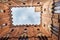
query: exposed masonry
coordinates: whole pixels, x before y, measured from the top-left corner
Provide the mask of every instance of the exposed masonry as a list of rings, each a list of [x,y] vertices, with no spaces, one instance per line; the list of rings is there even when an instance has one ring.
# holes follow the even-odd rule
[[[41,14],[41,19],[43,19],[41,20],[41,25],[31,25],[29,24],[29,25],[18,25],[14,27],[12,24],[12,21],[11,20],[12,18],[11,17],[12,15],[10,13],[11,13],[11,10],[9,9],[9,12],[3,15],[3,17],[1,16],[3,20],[2,21],[0,21],[1,24],[0,25],[3,24],[4,22],[10,24],[11,25],[5,26],[5,24],[4,24],[4,27],[2,29],[0,29],[0,39],[3,40],[7,38],[7,40],[18,40],[19,39],[20,40],[20,38],[23,38],[24,39],[25,37],[23,38],[23,36],[20,36],[23,35],[23,34],[26,35],[27,32],[27,36],[26,37],[28,36],[28,38],[29,40],[39,40],[39,38],[42,38],[41,40],[43,39],[43,40],[46,40],[44,39],[45,37],[44,36],[46,36],[48,38],[48,40],[58,40],[59,39],[60,40],[60,14],[54,13],[54,10],[52,10],[52,9],[55,9],[50,6],[53,6],[54,7],[53,2],[55,2],[55,0],[48,0],[47,2],[46,0],[43,0],[41,2],[43,2],[43,4],[42,5],[40,4],[40,5],[37,5],[37,2],[39,4],[38,1],[35,1],[35,0],[32,1],[30,2],[29,0],[29,3],[31,3],[31,5],[30,4],[28,4],[28,1],[23,3],[25,3],[24,6],[22,2],[22,6],[20,2],[19,3],[16,1],[15,0],[10,0],[11,1],[3,2],[0,0],[0,3],[6,5],[7,7],[11,8],[11,7],[16,7],[17,6],[17,7],[33,7],[34,5],[36,8],[37,6],[41,6],[41,12],[43,13]],[[4,7],[2,9],[5,9],[6,7],[2,5],[0,5],[1,7]],[[45,9],[48,9],[48,7],[47,6],[49,6],[49,9],[51,7],[51,10],[45,10]],[[6,16],[7,14],[9,15],[10,19],[7,18],[8,16]],[[49,26],[51,26],[52,27],[51,32],[50,29],[49,29],[50,27]],[[54,28],[57,28],[57,30],[54,29]],[[44,25],[46,26],[44,27]],[[58,30],[58,32],[56,32]],[[42,36],[44,37],[42,38]],[[36,2],[34,3],[34,2]],[[51,2],[49,3],[49,2]],[[57,6],[59,6],[57,5]],[[50,11],[48,12],[48,11]],[[49,13],[51,13],[49,14]],[[53,14],[51,15],[51,14]],[[53,16],[55,16],[53,17]],[[4,19],[4,18],[6,18]],[[50,19],[48,20],[48,19]],[[53,20],[53,19],[55,19]],[[8,20],[10,20],[8,21]],[[53,22],[51,23],[51,22]],[[23,27],[23,26],[25,26]],[[58,1],[58,0],[57,0]],[[40,1],[39,1],[40,2]],[[36,4],[35,3],[36,3]],[[44,10],[45,10],[45,11]],[[2,13],[3,14],[3,13]],[[52,17],[51,16],[52,16]],[[6,20],[7,19],[7,20]],[[11,24],[10,23],[11,23]],[[48,28],[49,27],[49,28]],[[59,29],[58,28],[59,28]],[[12,30],[11,29],[12,29]],[[11,31],[10,31],[11,30]],[[56,32],[56,33],[55,33]],[[58,35],[57,35],[58,34]],[[58,38],[59,37],[59,38]]]

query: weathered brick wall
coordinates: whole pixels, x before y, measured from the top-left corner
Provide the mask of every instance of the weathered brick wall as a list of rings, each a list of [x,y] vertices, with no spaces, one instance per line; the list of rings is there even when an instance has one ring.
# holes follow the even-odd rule
[[[8,6],[2,3],[0,3],[0,37],[3,36],[5,35],[3,34],[5,34],[9,31],[10,23],[9,18],[10,20],[9,13],[9,8],[7,7]]]
[[[51,17],[52,19],[52,12],[51,14],[52,9],[51,11],[52,5],[53,2],[51,1],[47,1],[47,2],[43,4],[42,13],[43,11],[42,16],[42,26],[44,29],[44,31],[45,29],[47,33],[46,36],[48,33],[48,36],[51,36],[51,31],[50,33],[51,29],[50,29],[52,22]]]
[[[49,37],[52,37],[52,40],[58,40],[59,33],[59,29],[58,28],[60,28],[59,24],[60,26],[59,21],[59,16],[60,14],[56,13],[53,13],[54,9],[53,11],[54,4],[53,6],[54,1],[52,0],[52,3],[51,0],[49,4],[49,1],[45,3],[44,3],[42,11],[42,27],[46,30],[49,35],[47,36],[52,35]],[[58,29],[55,29],[53,28],[57,28]],[[43,32],[47,35],[44,31]],[[51,30],[50,28],[51,25]],[[50,31],[49,32],[49,30],[50,30]],[[52,33],[52,31],[53,31],[53,32]]]
[[[33,1],[28,0],[28,1],[23,3],[23,2],[18,2],[19,1],[11,0],[11,1],[8,1],[4,3],[4,2],[0,3],[0,10],[2,10],[2,12],[0,12],[0,37],[7,37],[8,36],[8,37],[19,37],[19,36],[23,36],[25,34],[25,35],[28,35],[30,37],[29,40],[38,40],[38,38],[34,38],[34,37],[38,37],[38,36],[43,35],[43,36],[46,35],[47,37],[50,37],[49,40],[58,40],[58,37],[54,34],[51,32],[51,27],[56,26],[57,28],[59,28],[59,19],[60,19],[60,17],[59,17],[60,15],[59,14],[54,14],[52,13],[53,10],[52,10],[52,7],[53,7],[52,4],[53,4],[53,0],[49,0],[49,1],[43,0],[43,1],[42,0],[37,0],[37,1],[36,0],[33,0]],[[42,10],[37,8],[39,10],[34,10],[38,12],[38,11],[42,11],[42,15],[41,15],[42,20],[41,20],[42,21],[42,24],[41,25],[30,25],[27,27],[27,25],[23,26],[22,24],[21,27],[19,26],[14,27],[12,25],[11,17],[12,15],[10,14],[12,12],[10,11],[10,7],[18,6],[19,7],[19,6],[38,6],[40,9],[41,7],[39,7],[40,6],[42,5]],[[12,38],[10,40],[18,40],[18,38],[15,39],[15,38]],[[42,2],[40,3],[40,2]],[[52,26],[52,25],[54,25]],[[58,19],[59,18],[59,19]],[[51,35],[52,34],[52,35]]]

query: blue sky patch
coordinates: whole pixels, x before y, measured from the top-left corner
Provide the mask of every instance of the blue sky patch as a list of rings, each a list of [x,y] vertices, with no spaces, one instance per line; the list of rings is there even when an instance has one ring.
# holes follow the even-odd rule
[[[12,13],[11,12],[12,16],[13,20],[12,18],[13,23],[11,24],[16,25],[22,25],[25,24],[23,25],[29,24],[27,25],[32,24],[37,25],[35,24],[39,25],[40,23],[40,12],[35,12],[35,7],[14,7],[11,9]]]

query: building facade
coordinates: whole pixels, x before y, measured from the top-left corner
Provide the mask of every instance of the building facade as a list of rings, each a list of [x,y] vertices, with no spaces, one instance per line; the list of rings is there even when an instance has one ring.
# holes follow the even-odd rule
[[[60,11],[59,13],[60,7],[59,8],[60,5],[60,1],[58,0],[0,0],[0,40],[60,40]],[[11,15],[12,17],[11,11],[12,13],[11,8],[14,7],[35,7],[35,12],[41,12],[40,16],[41,15],[40,19],[41,18],[40,22],[41,20],[41,24],[39,25],[18,25],[14,26],[12,23],[12,19]]]

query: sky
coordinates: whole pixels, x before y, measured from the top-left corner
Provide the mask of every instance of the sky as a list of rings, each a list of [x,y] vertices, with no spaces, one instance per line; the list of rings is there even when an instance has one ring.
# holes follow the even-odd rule
[[[35,12],[35,7],[14,7],[11,9],[12,13],[11,12],[12,16],[13,20],[12,18],[13,23],[11,24],[16,25],[22,25],[25,24],[23,25],[29,24],[27,25],[32,24],[37,25],[35,24],[39,25],[40,23],[40,12]]]

